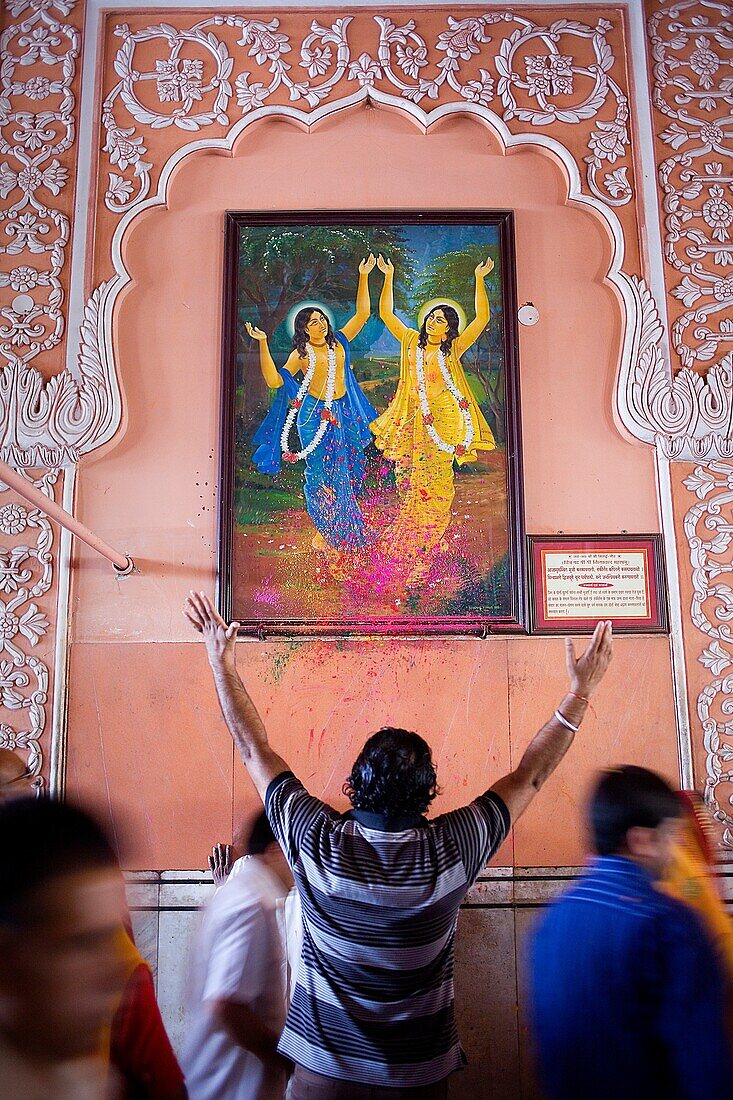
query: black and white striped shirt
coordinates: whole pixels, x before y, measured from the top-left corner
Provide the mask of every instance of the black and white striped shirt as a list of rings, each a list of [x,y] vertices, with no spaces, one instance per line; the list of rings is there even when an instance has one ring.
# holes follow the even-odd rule
[[[336,1079],[390,1087],[408,1087],[439,1082],[464,1063],[454,1016],[453,957],[459,906],[470,885],[507,834],[511,822],[505,804],[489,791],[467,806],[429,821],[423,818],[388,823],[383,817],[354,810],[345,816],[309,794],[290,771],[271,781],[264,802],[273,830],[291,866],[302,903],[303,935],[302,959],[279,1051],[309,1070]]]

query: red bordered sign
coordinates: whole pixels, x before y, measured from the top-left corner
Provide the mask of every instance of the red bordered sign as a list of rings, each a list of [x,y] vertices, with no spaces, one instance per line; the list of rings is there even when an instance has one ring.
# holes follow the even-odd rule
[[[662,633],[668,630],[664,561],[660,535],[573,536],[528,536],[531,571],[531,602],[532,632],[560,634],[591,632],[599,619],[610,619],[617,633]]]

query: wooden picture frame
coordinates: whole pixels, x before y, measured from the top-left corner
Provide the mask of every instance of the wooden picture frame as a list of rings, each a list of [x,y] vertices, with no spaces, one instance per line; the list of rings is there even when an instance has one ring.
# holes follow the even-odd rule
[[[225,220],[218,554],[218,606],[225,619],[239,621],[241,635],[264,637],[475,635],[526,630],[526,569],[523,518],[513,214],[509,211],[336,211],[312,213],[227,212]],[[380,319],[379,304],[385,274],[376,265],[365,275],[371,296],[365,322],[359,261],[373,253],[395,260],[392,330]],[[334,383],[329,398],[330,353],[319,338],[304,337],[299,315],[334,332]],[[446,327],[440,350],[428,334],[417,338],[417,325]],[[479,282],[486,288],[492,318],[483,329]],[[262,366],[262,334],[266,334],[271,366]],[[320,415],[328,424],[319,443],[314,427]],[[479,276],[476,269],[488,256],[494,269]],[[405,346],[394,337],[394,328],[408,333]],[[416,371],[422,353],[422,390]],[[300,350],[291,350],[297,328]],[[248,337],[247,322],[261,335]],[[423,306],[416,323],[411,312]]]
[[[615,633],[668,633],[666,582],[662,537],[658,534],[619,535],[589,535],[529,536],[531,631],[540,634],[576,634],[591,633],[600,619],[611,619]]]

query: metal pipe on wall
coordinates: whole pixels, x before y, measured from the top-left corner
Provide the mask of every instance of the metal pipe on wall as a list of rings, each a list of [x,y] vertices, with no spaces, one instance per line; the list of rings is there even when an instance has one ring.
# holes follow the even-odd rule
[[[127,575],[133,572],[135,565],[131,557],[119,551],[95,534],[69,512],[47,497],[43,492],[27,481],[21,473],[0,460],[0,480],[13,489],[27,501],[57,523],[68,530],[92,549],[108,559],[120,575]]]

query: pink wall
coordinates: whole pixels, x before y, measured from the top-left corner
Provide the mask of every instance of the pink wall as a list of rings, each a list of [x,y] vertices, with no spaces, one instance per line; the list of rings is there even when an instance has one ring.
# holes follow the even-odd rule
[[[606,230],[591,213],[566,206],[567,186],[561,167],[537,151],[520,151],[504,157],[492,134],[472,120],[455,118],[422,135],[409,121],[385,111],[361,108],[306,133],[284,122],[266,122],[246,132],[233,156],[199,155],[183,163],[171,185],[167,207],[139,217],[123,245],[133,281],[118,311],[115,337],[128,414],[128,430],[112,447],[82,465],[77,512],[83,521],[136,558],[142,574],[121,581],[81,550],[75,575],[69,723],[69,791],[97,799],[133,831],[128,866],[187,867],[202,865],[208,843],[226,835],[252,793],[232,753],[208,683],[202,647],[194,642],[179,609],[188,588],[212,588],[214,576],[223,214],[226,209],[400,208],[512,208],[516,211],[518,299],[536,303],[541,323],[520,333],[526,527],[530,533],[659,529],[651,452],[623,441],[612,424],[612,386],[620,351],[621,321],[615,294],[603,281],[612,254]],[[439,806],[447,809],[479,791],[513,762],[562,694],[562,644],[559,640],[494,638],[489,641],[449,641],[241,644],[238,661],[266,718],[272,741],[316,792],[334,798],[366,733],[387,721],[414,726],[435,745],[445,792]],[[675,777],[676,745],[667,639],[621,639],[614,669],[578,744],[514,836],[517,864],[571,864],[581,859],[578,801],[594,768],[610,759],[648,763]],[[629,700],[631,678],[644,692]],[[105,268],[101,244],[96,263]]]

